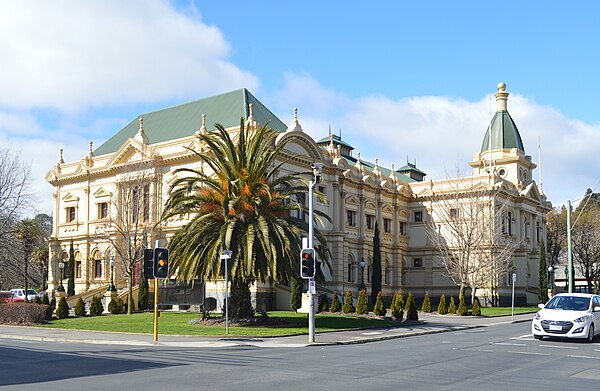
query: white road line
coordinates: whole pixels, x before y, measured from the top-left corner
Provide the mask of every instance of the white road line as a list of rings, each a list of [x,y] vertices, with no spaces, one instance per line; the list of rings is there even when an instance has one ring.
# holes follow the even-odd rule
[[[518,339],[530,337],[533,337],[533,334],[525,334],[527,335],[523,335],[518,337],[512,337],[509,339]]]
[[[482,352],[486,352],[490,353],[495,351],[488,349],[484,349],[468,348],[459,349],[462,351],[471,351]]]
[[[508,353],[522,354],[531,355],[548,356],[551,354],[543,353],[531,352],[513,351],[508,351]]]
[[[589,356],[577,355],[568,355],[568,357],[575,358],[593,359],[597,359],[600,360],[600,357]]]
[[[550,345],[541,344],[538,346],[542,347],[549,348],[568,349],[579,349],[579,347],[568,346]]]
[[[499,345],[516,346],[526,346],[526,344],[516,343],[507,343],[501,342],[499,343],[494,343],[495,345]]]

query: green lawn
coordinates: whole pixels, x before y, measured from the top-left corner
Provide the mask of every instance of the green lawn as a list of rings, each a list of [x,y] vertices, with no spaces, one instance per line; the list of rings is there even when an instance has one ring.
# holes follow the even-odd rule
[[[511,307],[482,307],[481,312],[483,316],[496,316],[511,315],[512,312]],[[540,309],[536,306],[534,307],[514,307],[514,314],[529,313],[535,313]]]
[[[141,333],[153,333],[153,313],[137,313],[130,315],[107,315],[95,317],[72,318],[55,320],[41,327],[102,331]],[[242,327],[230,325],[229,330],[229,335],[238,336],[277,336],[307,333],[308,325],[308,314],[299,314],[289,311],[275,311],[268,313],[269,317],[275,317],[287,323],[282,326],[248,326]],[[192,313],[170,312],[161,312],[159,320],[159,334],[172,335],[192,335],[225,336],[225,325],[210,326],[188,324],[190,320],[198,318],[198,314]],[[326,332],[340,330],[397,326],[397,322],[389,320],[326,314],[315,314],[316,332]]]

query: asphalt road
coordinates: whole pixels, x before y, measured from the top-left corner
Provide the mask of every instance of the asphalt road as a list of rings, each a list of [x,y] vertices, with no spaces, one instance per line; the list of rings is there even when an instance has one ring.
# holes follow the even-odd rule
[[[168,390],[362,390],[533,390],[600,389],[600,342],[592,343],[565,341],[536,341],[529,333],[530,323],[517,323],[353,345],[286,348],[229,347],[225,348],[133,347],[0,339],[0,389],[15,390]]]

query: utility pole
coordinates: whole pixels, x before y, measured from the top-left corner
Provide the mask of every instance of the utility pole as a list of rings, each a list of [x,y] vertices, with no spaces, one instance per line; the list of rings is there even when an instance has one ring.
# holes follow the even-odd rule
[[[568,292],[573,294],[574,290],[574,271],[572,253],[571,225],[571,203],[569,199],[567,202],[567,244],[568,266]]]
[[[321,182],[321,175],[323,167],[323,163],[313,163],[311,167],[313,169],[314,179],[309,182],[309,197],[308,201],[309,205],[309,221],[308,244],[308,248],[313,249],[313,255],[314,253],[313,243],[314,233],[314,216],[313,193],[315,184]],[[315,343],[315,325],[314,302],[314,295],[316,292],[316,285],[314,276],[308,280],[309,308],[309,330],[308,343]]]

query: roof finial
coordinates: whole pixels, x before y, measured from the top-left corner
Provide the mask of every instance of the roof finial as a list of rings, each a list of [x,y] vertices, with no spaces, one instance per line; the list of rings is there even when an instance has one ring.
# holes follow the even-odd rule
[[[249,114],[246,123],[248,127],[256,127],[256,122],[253,115],[253,103],[249,103]]]
[[[297,131],[302,131],[302,128],[298,121],[298,109],[296,108],[294,108],[294,118],[292,124],[290,124],[290,125],[286,131],[288,132]]]
[[[202,115],[202,122],[201,126],[199,130],[195,132],[196,135],[200,134],[204,134],[207,133],[207,129],[205,124],[206,122],[206,115],[204,112]]]
[[[360,152],[357,152],[357,160],[355,164],[355,167],[361,172],[363,172],[363,167],[361,163],[361,161]]]
[[[396,181],[395,170],[395,164],[393,163],[392,162],[391,167],[390,177],[394,182]]]
[[[90,141],[89,144],[89,152],[90,156],[91,156],[93,152],[92,153],[93,149],[93,141]]]
[[[376,158],[375,161],[375,163],[373,171],[376,174],[374,175],[380,176],[380,172],[378,162],[378,158]]]
[[[141,115],[139,118],[139,128],[137,133],[134,137],[134,139],[144,144],[148,144],[148,138],[146,134],[145,133],[143,126],[143,118]]]
[[[58,163],[62,164],[64,163],[63,156],[63,148],[61,148],[59,154],[59,158]]]
[[[509,94],[506,90],[506,84],[502,82],[498,83],[497,88],[498,92],[495,93],[497,107],[497,111],[507,111],[507,99],[509,95]]]

